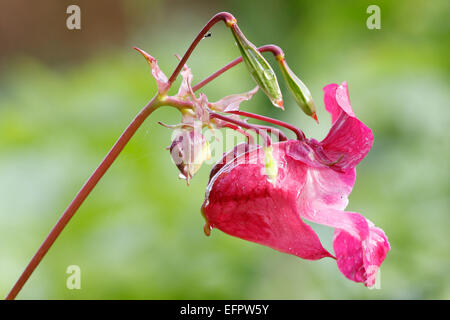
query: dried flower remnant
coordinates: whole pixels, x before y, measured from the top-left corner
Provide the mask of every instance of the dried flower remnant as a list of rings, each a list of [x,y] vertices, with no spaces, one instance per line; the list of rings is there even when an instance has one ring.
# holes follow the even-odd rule
[[[208,160],[211,156],[209,145],[209,143],[202,134],[193,130],[179,129],[176,133],[169,150],[173,160],[180,172],[180,177],[187,180],[188,185],[190,180],[200,168],[205,160]]]

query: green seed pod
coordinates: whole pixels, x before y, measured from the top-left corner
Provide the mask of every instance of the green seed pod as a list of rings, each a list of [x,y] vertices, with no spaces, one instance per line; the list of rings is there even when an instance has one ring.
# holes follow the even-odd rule
[[[237,44],[239,48],[244,61],[252,77],[261,89],[268,97],[274,106],[284,109],[281,91],[275,74],[272,68],[257,49],[244,35],[239,28],[236,23],[232,23],[230,27]]]
[[[287,84],[289,90],[293,96],[296,102],[300,107],[306,115],[310,116],[318,122],[316,112],[316,108],[310,92],[308,89],[289,67],[286,62],[283,56],[277,56],[277,60],[278,62],[284,78]]]

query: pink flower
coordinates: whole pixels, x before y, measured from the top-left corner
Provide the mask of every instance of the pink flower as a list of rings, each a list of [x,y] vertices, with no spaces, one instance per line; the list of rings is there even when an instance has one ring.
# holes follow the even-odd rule
[[[343,85],[331,84],[325,87],[325,105],[332,118],[332,126],[326,138],[321,142],[311,139],[302,141],[292,140],[273,144],[273,156],[278,166],[278,174],[275,181],[269,183],[264,170],[264,152],[259,148],[241,148],[240,152],[232,151],[225,158],[226,163],[219,164],[213,169],[202,210],[207,222],[205,229],[208,233],[211,228],[217,228],[230,235],[271,247],[279,251],[295,255],[301,258],[313,260],[329,257],[336,258],[339,270],[349,279],[370,286],[374,285],[377,271],[390,248],[386,235],[370,221],[358,213],[345,211],[356,177],[355,166],[368,154],[373,142],[373,136],[371,130],[355,117],[349,101],[347,85],[344,81]],[[303,219],[335,228],[333,244],[334,256],[323,248],[318,237],[311,227],[303,222]],[[230,155],[235,156],[230,161]]]

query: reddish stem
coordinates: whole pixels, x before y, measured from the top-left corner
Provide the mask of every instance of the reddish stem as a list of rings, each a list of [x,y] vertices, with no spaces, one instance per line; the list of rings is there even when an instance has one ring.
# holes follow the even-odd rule
[[[168,80],[170,86],[175,80],[191,54],[200,41],[204,38],[205,34],[210,30],[210,28],[220,21],[224,21],[228,25],[232,24],[236,22],[234,16],[227,12],[220,12],[211,18],[208,22],[203,28],[193,41],[176,68]]]
[[[265,130],[255,125],[249,124],[243,121],[238,120],[222,115],[212,111],[208,111],[211,118],[215,118],[234,124],[243,128],[254,130],[256,133],[262,136],[264,140],[267,147],[270,147],[272,143],[270,136],[267,134]]]
[[[297,139],[301,141],[305,139],[305,135],[304,134],[301,130],[294,126],[288,123],[275,119],[260,115],[242,111],[230,111],[227,113],[236,114],[242,116],[251,118],[267,122],[284,127],[292,131],[296,134],[297,138]]]
[[[197,84],[192,88],[194,92],[213,80],[228,70],[232,68],[237,65],[243,61],[242,56],[238,58],[237,58],[229,63],[225,66],[203,80]],[[272,52],[274,56],[278,59],[284,59],[284,53],[281,48],[275,45],[265,45],[258,48],[258,51],[262,52],[266,52],[267,51]]]
[[[137,130],[145,120],[157,107],[155,103],[156,99],[154,97],[138,114],[125,130],[95,171],[89,178],[64,212],[49,234],[31,260],[7,296],[5,300],[11,300],[15,298],[38,265],[77,210],[115,160]]]
[[[255,125],[258,127],[265,130],[270,133],[276,134],[279,141],[284,141],[288,140],[288,139],[284,133],[280,130],[269,126],[261,125]]]
[[[265,130],[270,133],[276,134],[279,141],[284,141],[288,140],[286,136],[282,131],[275,128],[269,126],[259,125],[253,125],[255,126]],[[234,130],[246,136],[249,144],[254,144],[254,137],[244,130],[243,130],[237,126],[232,124],[226,124],[223,126]]]
[[[254,140],[253,136],[244,130],[235,125],[231,124],[225,124],[224,127],[226,127],[236,131],[240,133],[246,137],[249,144],[254,144]]]

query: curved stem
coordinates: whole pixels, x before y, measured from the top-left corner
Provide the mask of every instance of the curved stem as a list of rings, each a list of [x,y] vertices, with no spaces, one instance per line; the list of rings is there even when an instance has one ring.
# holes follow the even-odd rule
[[[64,212],[37,251],[5,299],[10,300],[15,298],[31,275],[55,241],[67,224],[90,193],[97,184],[132,137],[145,120],[153,111],[159,107],[159,99],[155,96],[138,114],[125,130],[95,171],[89,178]]]
[[[236,20],[233,15],[227,12],[220,12],[211,18],[208,22],[199,33],[193,41],[176,68],[170,77],[168,81],[170,86],[174,82],[189,57],[195,48],[209,30],[213,26],[220,21],[224,21],[228,25],[233,24]]]
[[[254,140],[253,136],[244,130],[237,126],[232,124],[227,123],[227,124],[224,125],[224,127],[229,128],[238,132],[245,136],[247,139],[248,144],[254,144]]]
[[[242,116],[251,118],[271,123],[283,127],[292,131],[296,134],[298,140],[302,141],[306,138],[304,134],[301,130],[294,126],[288,123],[275,119],[260,115],[242,111],[229,111],[228,113],[232,114],[236,114]]]
[[[278,139],[278,141],[287,141],[288,139],[284,133],[280,130],[270,126],[260,125],[254,125],[256,126],[267,131],[267,132],[272,133],[276,135]]]
[[[270,136],[265,132],[267,131],[255,125],[249,124],[248,123],[225,116],[209,110],[209,114],[211,118],[216,118],[236,125],[240,127],[253,130],[258,134],[262,136],[264,140],[267,147],[270,147],[272,143]]]
[[[243,60],[242,56],[238,58],[237,58],[226,65],[203,80],[201,81],[192,88],[194,92],[213,80],[228,70],[232,68],[242,62]],[[258,51],[263,52],[269,51],[270,52],[277,58],[275,59],[284,59],[284,54],[283,50],[279,47],[275,45],[265,45],[258,48]]]

